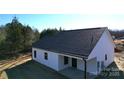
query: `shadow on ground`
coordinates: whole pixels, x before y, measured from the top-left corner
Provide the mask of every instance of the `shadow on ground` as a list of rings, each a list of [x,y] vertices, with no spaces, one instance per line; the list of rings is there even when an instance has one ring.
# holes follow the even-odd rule
[[[101,74],[97,76],[96,79],[124,79],[124,72],[120,70],[119,69],[114,61],[111,65],[110,65],[100,73]]]
[[[11,79],[66,79],[68,78],[51,69],[43,65],[41,65],[41,64],[34,61],[30,61],[28,62],[13,68],[9,69],[8,69],[5,71],[8,78]]]

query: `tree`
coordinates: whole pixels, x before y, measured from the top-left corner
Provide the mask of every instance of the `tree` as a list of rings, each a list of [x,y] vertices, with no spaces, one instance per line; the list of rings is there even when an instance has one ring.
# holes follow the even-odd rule
[[[64,30],[64,28],[63,30],[60,26],[59,31],[60,32]]]
[[[45,36],[51,36],[59,32],[61,32],[55,28],[56,29],[52,29],[48,28],[49,29],[45,29],[41,32],[40,37],[41,38]]]
[[[4,26],[0,26],[0,52],[2,52],[5,47],[4,45],[6,37],[6,33],[5,28]]]
[[[4,26],[0,26],[0,46],[5,40],[6,36],[5,27]]]
[[[35,42],[39,40],[40,36],[40,34],[38,30],[36,29],[34,29],[34,40],[33,41]]]
[[[23,36],[22,36],[21,32],[23,28],[22,24],[20,23],[19,22],[17,18],[15,17],[14,17],[11,23],[6,24],[6,33],[7,31],[6,40],[6,44],[8,47],[7,48],[10,53],[15,53],[21,50],[22,49],[23,39],[22,41]]]
[[[24,50],[25,50],[31,47],[32,43],[33,43],[34,33],[31,27],[27,25],[28,26],[24,26],[22,31],[23,41],[23,45],[22,43]]]
[[[32,45],[32,43],[36,42],[41,36],[41,38],[45,36],[50,36],[55,34],[61,31],[64,31],[60,28],[58,31],[55,27],[55,29],[44,29],[40,34],[39,31],[37,29],[33,29],[28,25],[24,25],[20,23],[16,17],[15,16],[12,20],[12,22],[8,23],[4,26],[0,26],[0,53],[15,54],[23,51],[30,50]]]

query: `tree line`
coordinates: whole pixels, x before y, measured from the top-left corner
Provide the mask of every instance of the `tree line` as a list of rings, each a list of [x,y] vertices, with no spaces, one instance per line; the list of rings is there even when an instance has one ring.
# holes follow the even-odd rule
[[[58,32],[62,31],[61,27],[59,30],[55,28],[56,29],[43,29],[45,30],[41,31],[41,34],[37,29],[33,29],[28,25],[24,25],[18,21],[19,20],[15,17],[14,17],[11,22],[4,25],[5,26],[0,26],[0,54],[14,54],[25,51],[31,50],[32,44],[33,43],[40,39],[41,38],[47,35],[49,36],[50,35],[56,34]]]
[[[124,30],[110,30],[111,35],[115,37],[116,38],[124,37]]]

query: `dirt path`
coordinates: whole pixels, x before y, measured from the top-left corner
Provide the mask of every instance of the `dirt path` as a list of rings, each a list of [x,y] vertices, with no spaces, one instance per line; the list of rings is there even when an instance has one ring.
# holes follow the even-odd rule
[[[5,76],[2,74],[6,74],[4,72],[4,70],[12,68],[16,66],[24,63],[27,62],[32,59],[31,56],[31,54],[26,54],[22,56],[19,56],[18,58],[11,60],[6,60],[0,61],[0,78],[5,78],[1,76]]]

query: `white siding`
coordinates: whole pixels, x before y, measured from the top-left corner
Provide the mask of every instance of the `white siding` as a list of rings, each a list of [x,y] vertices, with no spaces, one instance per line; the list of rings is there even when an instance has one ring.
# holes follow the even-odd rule
[[[96,75],[97,73],[97,63],[96,58],[92,58],[94,59],[87,60],[87,72],[91,73]]]
[[[64,65],[64,56],[60,55],[57,53],[52,52],[39,49],[35,48],[32,48],[32,56],[33,60],[34,60],[51,68],[57,71],[64,69],[68,67],[72,67],[72,58],[74,57],[69,57],[68,56],[69,60],[68,64]],[[84,61],[80,59],[77,59],[77,69],[84,71]],[[87,69],[88,67],[87,71],[91,73],[95,70],[93,70],[94,68],[94,63],[90,61],[91,62],[87,62],[87,67],[88,65]],[[45,60],[44,58],[44,54],[45,52],[48,53],[48,60]],[[34,58],[34,51],[36,51],[36,58]]]
[[[59,70],[61,70],[68,67],[72,67],[72,58],[74,57],[69,57],[69,61],[68,64],[64,65],[64,56],[60,55],[59,56]],[[80,59],[77,59],[77,69],[82,70],[84,70],[84,61]]]
[[[77,59],[77,69],[84,71],[84,61],[79,59]]]
[[[58,54],[53,52],[43,50],[35,48],[32,48],[32,53],[33,55],[32,56],[33,60],[37,60],[36,61],[45,65],[52,68],[53,69],[57,71],[59,70],[58,67]],[[45,52],[48,53],[48,60],[45,60],[44,58],[44,54]],[[34,50],[35,50],[37,55],[36,54],[36,58],[34,58]]]
[[[102,62],[103,61],[106,68],[110,63],[112,63],[114,60],[114,44],[113,44],[110,36],[108,32],[105,31],[101,37],[99,41],[89,56],[88,59],[91,59],[96,57],[97,59],[97,61]],[[105,54],[107,54],[107,60],[105,60]]]
[[[59,55],[59,70],[62,70],[63,69],[71,66],[71,58],[69,56],[69,60],[68,64],[64,65],[64,56]]]
[[[87,72],[91,73],[96,75],[97,73],[97,64],[95,59],[91,59],[87,61]],[[79,59],[77,61],[77,69],[84,71],[84,65],[85,67],[84,62],[84,61]]]

